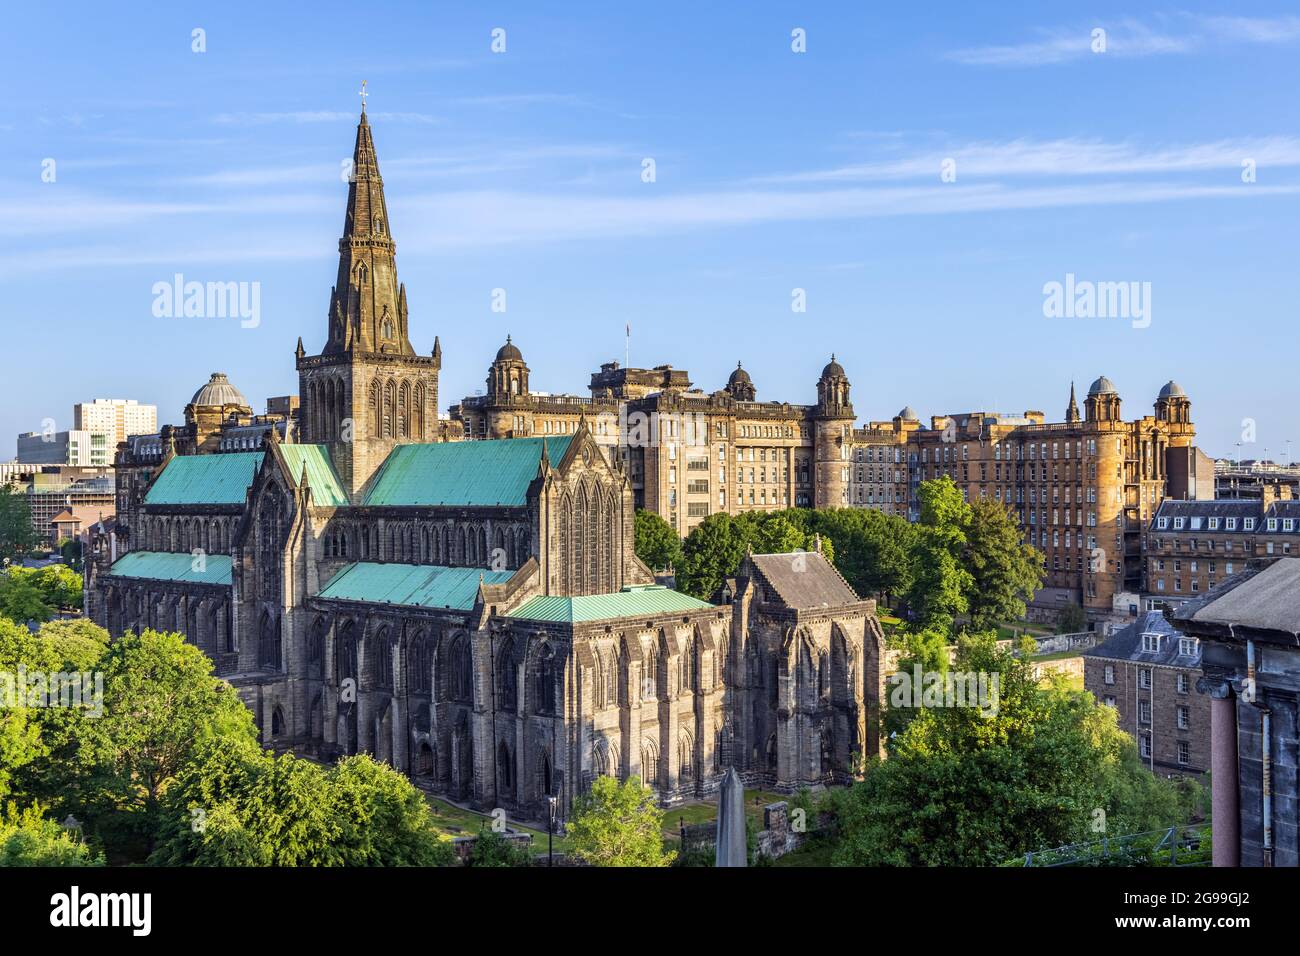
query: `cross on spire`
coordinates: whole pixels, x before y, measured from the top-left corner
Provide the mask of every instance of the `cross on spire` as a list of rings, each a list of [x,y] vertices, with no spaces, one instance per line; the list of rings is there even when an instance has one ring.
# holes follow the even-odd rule
[[[363,80],[361,86],[359,93],[362,103],[362,112],[365,113],[366,103],[366,99],[369,95],[366,89],[367,85],[367,81]]]

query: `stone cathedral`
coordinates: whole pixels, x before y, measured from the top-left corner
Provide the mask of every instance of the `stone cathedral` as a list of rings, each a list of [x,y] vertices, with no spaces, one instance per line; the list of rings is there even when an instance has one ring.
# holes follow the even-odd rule
[[[668,804],[709,793],[732,765],[753,785],[785,789],[849,780],[862,759],[878,752],[883,640],[873,601],[859,599],[821,553],[746,556],[715,605],[661,586],[634,553],[632,489],[621,461],[602,453],[585,422],[563,436],[458,441],[438,414],[439,345],[422,355],[411,344],[408,311],[370,126],[361,112],[335,284],[329,297],[325,343],[318,355],[296,347],[301,405],[296,430],[267,429],[252,451],[236,443],[188,444],[182,454],[168,433],[139,461],[132,442],[118,447],[119,472],[126,475],[115,521],[94,541],[88,568],[89,613],[115,636],[147,628],[177,630],[207,653],[254,713],[265,745],[328,758],[365,751],[393,764],[425,789],[474,806],[540,818],[551,795],[564,806],[597,775],[640,776]],[[223,376],[216,415],[247,404]],[[212,385],[197,392],[186,418],[205,411]]]

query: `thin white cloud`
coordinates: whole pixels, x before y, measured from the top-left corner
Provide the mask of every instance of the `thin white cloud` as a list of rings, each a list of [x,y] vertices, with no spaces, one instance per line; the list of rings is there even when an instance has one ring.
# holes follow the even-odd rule
[[[1236,44],[1283,44],[1300,40],[1300,17],[1263,18],[1198,16],[1189,14],[1167,21],[1158,29],[1131,18],[1115,22],[1100,22],[1039,30],[1036,38],[1024,42],[966,48],[947,52],[944,58],[966,65],[1008,67],[1024,67],[1056,64],[1091,57],[1139,58],[1152,56],[1188,54],[1214,46]],[[1094,51],[1093,29],[1105,29],[1105,51]]]
[[[1300,137],[1274,136],[1152,147],[1085,139],[1025,140],[956,144],[909,157],[754,178],[758,183],[824,183],[921,179],[938,179],[944,161],[953,160],[957,178],[1008,176],[1086,176],[1183,173],[1241,168],[1244,160],[1253,160],[1258,168],[1287,168],[1300,166]]]

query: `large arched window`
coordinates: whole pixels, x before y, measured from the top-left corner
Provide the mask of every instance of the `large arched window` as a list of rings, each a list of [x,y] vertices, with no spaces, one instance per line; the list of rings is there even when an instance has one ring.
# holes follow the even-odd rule
[[[554,648],[548,643],[544,643],[540,651],[538,667],[537,709],[539,714],[546,715],[554,715],[556,711],[557,690],[556,686],[557,672]]]
[[[387,626],[380,628],[373,641],[373,662],[372,675],[374,686],[380,688],[391,688],[393,680],[393,666],[392,641]]]
[[[507,640],[498,657],[497,678],[498,707],[506,711],[512,711],[516,710],[517,692],[516,664],[514,656],[514,640]]]
[[[430,650],[431,644],[429,637],[424,631],[418,631],[411,641],[408,656],[408,685],[414,693],[428,693],[431,685],[432,663]]]
[[[451,695],[454,700],[469,702],[472,700],[472,665],[470,648],[468,639],[462,635],[454,640],[451,655]]]
[[[259,667],[280,671],[281,663],[280,619],[264,610],[260,618],[259,631]]]

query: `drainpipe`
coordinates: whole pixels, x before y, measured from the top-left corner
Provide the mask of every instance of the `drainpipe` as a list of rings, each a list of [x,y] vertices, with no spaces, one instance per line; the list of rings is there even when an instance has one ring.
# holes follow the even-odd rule
[[[1271,711],[1260,702],[1256,680],[1256,652],[1253,638],[1246,641],[1247,649],[1247,676],[1252,696],[1250,703],[1261,711],[1261,774],[1263,838],[1262,842],[1263,866],[1273,866],[1272,788]]]

